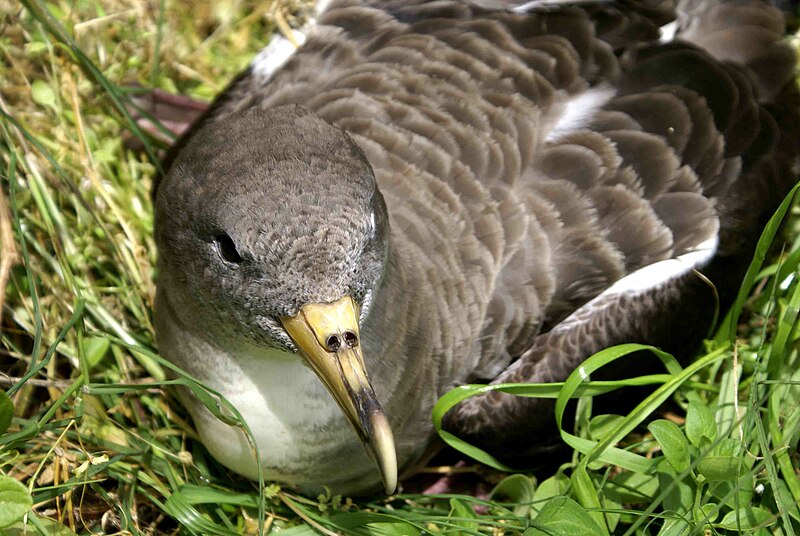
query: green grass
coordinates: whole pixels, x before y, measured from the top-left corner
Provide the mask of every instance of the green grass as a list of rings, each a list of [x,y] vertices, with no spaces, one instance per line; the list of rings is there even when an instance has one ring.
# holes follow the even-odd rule
[[[31,534],[285,534],[577,534],[800,534],[800,487],[797,447],[800,436],[800,362],[796,328],[800,306],[798,210],[785,203],[788,221],[779,231],[780,217],[770,223],[737,305],[698,357],[686,368],[663,352],[664,374],[618,382],[582,382],[576,375],[562,385],[503,387],[520,395],[555,397],[560,416],[569,397],[581,396],[576,431],[561,436],[574,451],[572,460],[538,481],[525,473],[506,475],[495,460],[450,436],[444,439],[495,469],[471,465],[460,470],[475,471],[498,483],[489,501],[463,496],[404,495],[355,501],[340,497],[302,497],[275,484],[248,482],[225,471],[206,454],[169,386],[181,382],[216,406],[216,396],[187,378],[167,380],[169,365],[155,353],[151,315],[155,257],[150,191],[158,146],[151,143],[145,152],[126,150],[123,138],[138,135],[123,107],[127,89],[136,84],[208,99],[221,90],[284,21],[293,24],[303,16],[303,2],[264,3],[232,0],[199,6],[191,2],[146,3],[140,0],[24,1],[23,5],[0,0],[0,177],[0,286],[4,287],[0,339],[0,493],[0,534]],[[656,385],[655,393],[626,416],[591,416],[591,396],[632,382]],[[584,365],[594,370],[634,349],[629,345],[601,352]],[[464,387],[444,397],[433,414],[437,422],[449,406],[482,387]],[[680,412],[660,414],[662,401],[671,399]],[[766,256],[774,233],[777,246]]]

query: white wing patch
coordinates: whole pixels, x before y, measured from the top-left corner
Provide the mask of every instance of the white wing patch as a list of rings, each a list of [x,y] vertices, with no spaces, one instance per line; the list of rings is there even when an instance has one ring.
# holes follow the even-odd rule
[[[278,32],[275,33],[268,44],[257,54],[251,63],[252,72],[254,77],[262,84],[268,81],[275,72],[289,60],[289,59],[306,40],[306,35],[304,31],[298,30],[292,30],[292,37],[294,42]]]
[[[666,24],[660,28],[660,32],[659,43],[667,43],[672,41],[675,39],[678,29],[678,21],[673,21]]]
[[[700,244],[692,251],[671,259],[660,261],[644,267],[622,278],[607,289],[595,299],[614,294],[629,292],[641,293],[684,275],[693,269],[704,265],[712,259],[718,247],[718,236],[713,236]]]
[[[316,17],[320,16],[329,8],[332,3],[332,0],[318,0],[315,6],[315,11]]]
[[[578,309],[553,328],[552,332],[568,331],[585,322],[600,311],[614,304],[620,294],[639,295],[662,286],[671,281],[680,278],[692,270],[703,266],[712,260],[717,250],[719,240],[716,235],[701,243],[692,251],[671,259],[657,262],[642,268],[622,278],[591,300]]]
[[[287,62],[300,46],[304,44],[311,29],[317,25],[317,19],[333,4],[335,0],[318,0],[314,9],[314,13],[300,29],[291,29],[291,40],[279,32],[275,33],[268,44],[258,53],[251,63],[252,71],[258,82],[262,84],[268,81],[275,72]]]
[[[615,91],[610,87],[596,87],[572,97],[564,103],[561,113],[553,127],[547,135],[546,141],[553,141],[573,131],[586,127],[598,111],[614,97]]]
[[[515,12],[522,13],[555,8],[572,5],[580,5],[602,3],[610,2],[612,0],[531,0],[520,5],[514,6],[511,10]]]

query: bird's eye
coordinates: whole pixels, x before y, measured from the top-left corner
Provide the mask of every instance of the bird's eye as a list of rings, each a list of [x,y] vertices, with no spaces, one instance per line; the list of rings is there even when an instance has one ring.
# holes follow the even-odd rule
[[[235,244],[229,235],[225,233],[219,233],[213,238],[221,257],[227,262],[237,264],[242,262],[242,258],[237,249]]]

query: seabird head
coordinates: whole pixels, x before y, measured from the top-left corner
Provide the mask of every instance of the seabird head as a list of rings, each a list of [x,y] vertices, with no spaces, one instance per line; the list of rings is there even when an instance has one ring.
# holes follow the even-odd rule
[[[362,151],[345,132],[298,105],[266,109],[251,108],[205,124],[190,136],[159,186],[155,203],[160,285],[179,320],[203,330],[218,343],[233,348],[248,345],[277,348],[299,353],[325,384],[380,467],[388,494],[396,487],[396,463],[392,434],[367,378],[359,337],[359,326],[369,311],[372,296],[382,275],[387,252],[387,213],[370,165]]]

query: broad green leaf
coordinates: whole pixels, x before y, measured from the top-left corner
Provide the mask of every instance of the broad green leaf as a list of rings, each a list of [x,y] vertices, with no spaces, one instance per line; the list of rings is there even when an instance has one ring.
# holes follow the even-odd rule
[[[539,514],[532,522],[533,527],[524,532],[524,536],[603,536],[607,534],[587,512],[576,502],[566,496],[560,496],[552,499],[544,506]]]
[[[694,486],[690,483],[686,477],[679,479],[678,474],[666,459],[661,459],[657,467],[659,481],[661,492],[658,497],[663,497],[663,504],[664,510],[678,513],[682,515],[688,513],[691,509],[694,497]]]
[[[718,528],[728,530],[737,530],[748,531],[769,526],[775,522],[775,516],[765,509],[758,507],[743,507],[727,513],[719,523],[715,525]]]
[[[26,44],[24,48],[26,55],[33,59],[43,54],[48,51],[48,44],[40,41],[33,41]]]
[[[14,411],[14,407],[12,402],[8,395],[4,391],[0,391],[0,435],[6,432],[12,422]]]
[[[32,499],[28,489],[22,484],[15,479],[4,475],[0,475],[0,528],[8,527],[22,518],[32,507]]]
[[[559,471],[557,474],[543,481],[537,486],[533,496],[533,501],[532,508],[534,512],[540,512],[545,504],[546,504],[554,497],[565,494],[569,488],[570,484],[569,478]]]
[[[708,481],[729,481],[737,478],[740,471],[741,462],[740,458],[731,456],[706,456],[699,461],[696,468],[698,473],[703,475]]]
[[[700,508],[696,508],[692,511],[695,517],[695,521],[700,524],[714,523],[719,515],[719,506],[714,503],[705,503]]]
[[[48,536],[78,536],[69,527],[52,519],[37,516],[36,522],[41,530]],[[2,536],[36,536],[41,533],[32,527],[32,523],[28,523],[26,527],[22,522],[19,522],[3,530]]]
[[[733,438],[724,438],[715,445],[708,454],[711,456],[732,456],[737,457],[739,456],[742,445],[740,440]]]
[[[709,493],[723,504],[731,508],[735,508],[742,505],[750,503],[754,493],[753,489],[754,485],[752,474],[748,472],[744,472],[739,477],[732,480],[713,481],[709,483]]]
[[[661,447],[665,457],[676,472],[680,473],[688,470],[690,466],[690,461],[688,443],[686,437],[677,425],[670,421],[661,419],[652,422],[648,425],[648,429],[653,435]]]
[[[707,406],[698,402],[690,402],[687,414],[685,427],[686,435],[690,442],[698,447],[704,447],[711,444],[717,438],[717,429],[715,420],[713,414]]]
[[[55,110],[57,107],[56,96],[51,86],[41,79],[33,80],[31,87],[31,97],[33,101],[40,105],[48,107]]]
[[[589,423],[589,435],[591,439],[600,440],[604,438],[608,435],[618,426],[619,426],[624,417],[620,415],[608,414],[594,416]]]
[[[516,516],[528,516],[530,512],[536,489],[533,478],[520,474],[514,474],[503,479],[492,491],[489,497],[492,501],[497,501],[513,503],[513,511]]]
[[[612,498],[618,502],[625,504],[629,503],[636,504],[650,503],[659,493],[659,481],[657,475],[645,475],[628,471],[624,471],[610,477],[606,482],[603,488],[604,495]]]
[[[87,337],[85,341],[85,356],[90,370],[100,363],[107,351],[110,345],[110,341],[106,338],[102,337]]]
[[[590,509],[589,515],[605,530],[605,520],[601,510],[602,506],[596,489],[591,479],[588,474],[584,465],[579,464],[574,470],[571,476],[572,489],[579,504],[585,508]]]

